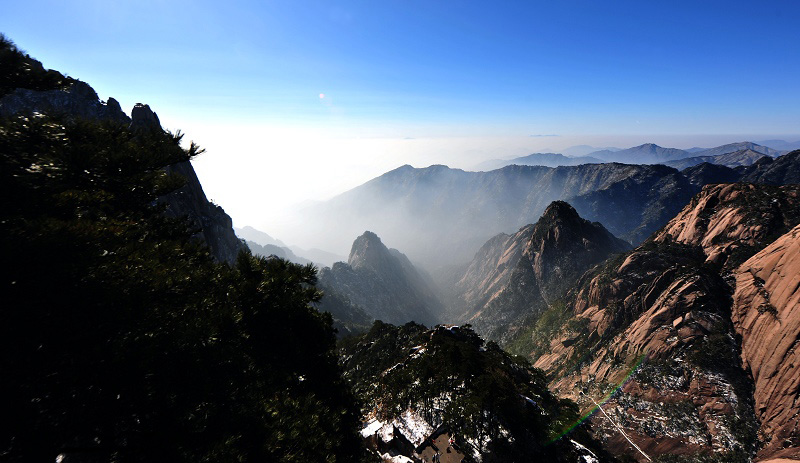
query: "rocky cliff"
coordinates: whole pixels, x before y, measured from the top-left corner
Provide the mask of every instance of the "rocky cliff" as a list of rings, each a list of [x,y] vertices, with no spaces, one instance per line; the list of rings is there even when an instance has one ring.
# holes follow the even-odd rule
[[[646,453],[701,454],[714,451],[728,459],[747,458],[760,446],[758,428],[766,426],[780,436],[788,415],[796,412],[786,411],[787,397],[779,393],[770,397],[769,386],[757,386],[743,367],[752,368],[765,348],[781,343],[762,326],[734,313],[759,313],[739,287],[739,280],[748,278],[758,284],[740,264],[800,221],[799,187],[736,184],[708,186],[652,239],[624,255],[612,259],[581,278],[565,307],[552,306],[511,345],[534,358],[536,366],[545,369],[553,387],[588,409],[607,398],[604,408]],[[597,434],[615,454],[628,454],[633,450],[611,423],[595,415]],[[778,270],[770,288],[783,287],[784,303],[789,303],[793,283]],[[792,375],[792,367],[784,366],[781,374]],[[764,258],[760,262],[781,262],[781,258]],[[758,325],[753,334],[741,327]],[[790,345],[798,331],[789,329]]]
[[[787,458],[800,459],[800,226],[797,226],[746,261],[735,272],[736,289],[733,296],[732,317],[736,331],[741,337],[741,354],[744,367],[753,379],[755,388],[754,393],[756,415],[761,424],[760,431],[765,444],[758,454],[759,458]]]
[[[456,285],[456,289],[462,291],[451,304],[450,315],[473,325],[477,331],[494,340],[505,341],[512,337],[524,320],[534,317],[564,296],[567,290],[588,268],[605,260],[610,254],[624,252],[630,248],[629,244],[616,238],[599,223],[593,223],[581,218],[572,206],[562,201],[554,201],[535,224],[526,226],[512,236],[498,235],[483,246]]]
[[[376,234],[368,231],[355,240],[347,263],[337,262],[330,268],[323,268],[319,274],[320,285],[331,289],[362,309],[372,318],[392,323],[405,323],[411,321],[431,325],[437,323],[442,310],[442,305],[435,294],[432,283],[428,277],[420,271],[399,251],[387,248]]]
[[[134,130],[162,130],[158,117],[147,105],[137,104],[132,110],[130,118],[122,111],[118,102],[111,97],[105,102],[100,101],[96,92],[88,84],[61,76],[54,80],[55,84],[43,87],[29,77],[21,78],[14,81],[19,87],[6,90],[0,101],[0,117],[18,114],[43,113],[64,117],[127,124]],[[217,260],[232,263],[243,246],[232,230],[232,221],[222,208],[208,201],[191,163],[187,161],[168,167],[166,171],[182,176],[187,183],[178,190],[161,198],[167,205],[167,213],[174,216],[187,216],[199,230],[197,236],[208,244],[212,254]],[[41,64],[27,57],[25,62],[17,65],[32,69],[41,68]]]

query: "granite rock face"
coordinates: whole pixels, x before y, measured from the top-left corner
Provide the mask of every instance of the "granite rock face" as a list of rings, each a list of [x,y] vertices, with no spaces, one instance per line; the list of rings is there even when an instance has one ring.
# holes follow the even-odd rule
[[[800,186],[727,184],[708,186],[657,234],[629,253],[613,258],[583,276],[564,309],[552,308],[530,332],[540,336],[525,343],[536,365],[551,378],[551,387],[588,409],[614,391],[604,408],[646,453],[700,454],[709,452],[749,458],[762,445],[758,457],[797,456],[798,376],[794,351],[800,331],[795,319],[798,306],[798,229],[800,221]],[[592,418],[596,434],[614,454],[630,454],[631,447],[603,417]]]
[[[764,437],[765,445],[758,453],[759,458],[791,457],[796,459],[800,458],[800,226],[797,226],[746,261],[735,272],[736,288],[733,298],[732,318],[737,332],[742,338],[742,358],[745,369],[750,373],[755,384],[754,396],[756,413],[761,425],[760,432]]]
[[[571,285],[588,269],[606,259],[609,255],[626,251],[630,248],[629,244],[616,238],[599,223],[593,223],[581,218],[572,206],[562,201],[555,201],[549,205],[536,224],[526,226],[512,236],[498,235],[483,246],[469,266],[457,286],[463,293],[450,305],[463,308],[459,318],[492,340],[505,341],[511,338],[524,321],[541,313],[549,305],[563,297]]]
[[[111,120],[123,123],[131,121],[121,109],[120,105],[115,99],[110,98],[105,102],[100,101],[94,89],[86,83],[78,81],[64,90],[51,90],[43,91],[19,88],[0,99],[0,116],[8,116],[20,113],[41,113],[65,115],[78,118],[98,120]]]
[[[686,206],[683,211],[665,225],[653,238],[657,242],[673,241],[702,248],[709,262],[728,269],[738,266],[747,257],[768,244],[793,224],[800,222],[800,186],[794,185],[772,187],[763,185],[738,183],[734,184],[709,185]]]

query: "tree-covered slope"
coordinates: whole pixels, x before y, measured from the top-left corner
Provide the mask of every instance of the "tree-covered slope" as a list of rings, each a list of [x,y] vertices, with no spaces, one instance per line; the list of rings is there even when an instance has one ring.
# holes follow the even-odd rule
[[[340,377],[334,350],[335,339],[329,315],[316,312],[310,304],[319,299],[313,267],[242,254],[235,267],[216,262],[186,219],[168,217],[158,199],[185,184],[181,177],[167,172],[164,167],[189,160],[199,149],[181,149],[178,137],[161,131],[141,131],[113,121],[100,122],[40,115],[0,118],[0,250],[4,264],[0,270],[0,409],[0,452],[6,461],[52,461],[58,457],[124,461],[351,461],[359,456],[356,403]]]
[[[413,323],[398,327],[376,321],[371,330],[361,337],[349,339],[342,348],[345,376],[359,395],[365,399],[365,414],[380,423],[393,423],[397,429],[408,427],[413,416],[417,428],[446,432],[457,439],[466,461],[498,462],[547,461],[598,461],[591,458],[606,458],[581,427],[567,437],[559,439],[564,431],[577,420],[577,409],[570,401],[560,400],[548,390],[543,374],[523,359],[509,355],[492,342],[486,343],[467,326],[438,326],[431,330]],[[376,442],[379,450],[392,442]]]

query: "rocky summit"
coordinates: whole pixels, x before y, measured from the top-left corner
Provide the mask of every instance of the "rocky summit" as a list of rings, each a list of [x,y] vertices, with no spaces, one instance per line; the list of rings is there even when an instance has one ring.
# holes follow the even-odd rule
[[[582,219],[571,205],[562,201],[555,201],[549,205],[536,224],[526,226],[513,236],[498,235],[483,246],[457,283],[455,288],[461,292],[450,302],[450,314],[474,326],[477,331],[494,340],[508,341],[526,320],[537,316],[549,306],[559,301],[583,272],[606,259],[609,255],[626,251],[631,247],[628,243],[615,237],[600,224]]]
[[[415,267],[404,254],[394,249],[387,248],[375,233],[367,231],[355,240],[347,263],[337,262],[332,267],[321,269],[319,276],[320,284],[343,296],[352,303],[361,308],[374,319],[400,324],[412,321],[429,325],[436,324],[442,311],[442,305],[432,288],[430,278]]]

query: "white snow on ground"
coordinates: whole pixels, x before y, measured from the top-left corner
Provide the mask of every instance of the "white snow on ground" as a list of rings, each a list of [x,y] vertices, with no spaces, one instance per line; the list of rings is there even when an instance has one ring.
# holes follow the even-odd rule
[[[402,455],[393,456],[388,453],[384,453],[381,457],[384,462],[391,463],[414,463],[414,460]]]
[[[599,460],[593,452],[586,447],[575,441],[570,438],[570,442],[580,451],[585,454],[581,455],[582,463],[599,463]]]
[[[401,416],[392,422],[402,434],[416,447],[423,443],[434,431],[433,427],[420,416],[416,413],[410,410],[406,410]]]
[[[367,422],[366,426],[360,431],[362,437],[367,438],[371,436],[377,432],[384,424],[380,421],[376,419],[372,419]]]

